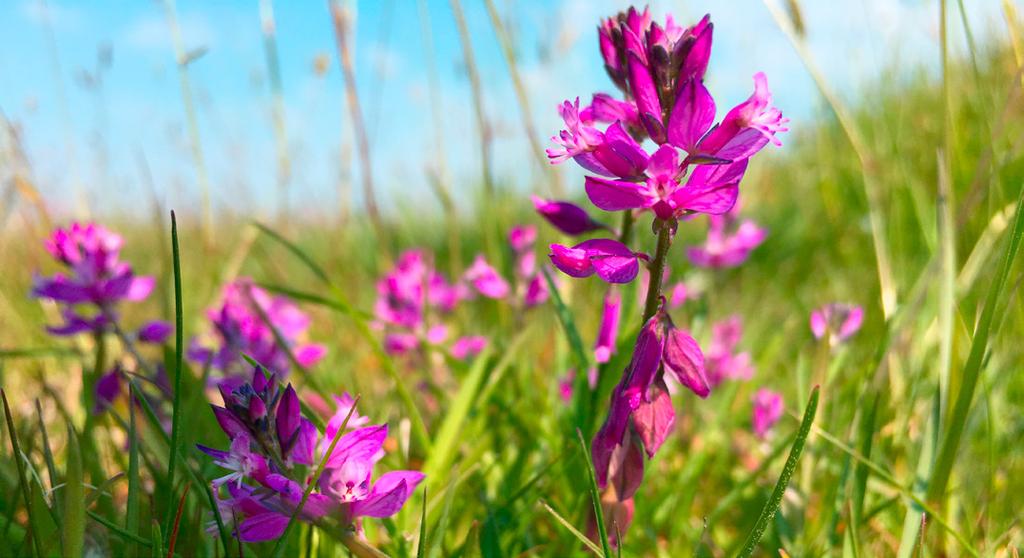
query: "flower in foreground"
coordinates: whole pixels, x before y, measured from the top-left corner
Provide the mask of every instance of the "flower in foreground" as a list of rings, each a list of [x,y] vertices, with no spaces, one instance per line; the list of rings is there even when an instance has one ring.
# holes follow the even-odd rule
[[[810,327],[816,339],[821,339],[827,336],[830,345],[835,346],[845,341],[858,331],[863,324],[864,312],[862,307],[853,304],[837,303],[830,303],[812,312],[810,318]]]
[[[419,471],[392,471],[373,479],[373,469],[384,454],[383,446],[387,435],[387,425],[364,426],[345,432],[340,431],[344,418],[332,417],[322,437],[310,420],[301,416],[299,399],[290,384],[282,391],[273,375],[268,378],[258,367],[251,380],[229,392],[223,387],[224,407],[213,406],[218,423],[232,441],[227,451],[200,446],[221,467],[230,472],[214,481],[214,489],[226,488],[229,496],[218,503],[227,523],[238,526],[234,533],[243,542],[258,542],[276,539],[282,535],[292,515],[298,511],[297,519],[351,532],[358,531],[361,517],[388,517],[398,512],[424,477]],[[351,411],[353,402],[347,395],[336,399],[339,413]],[[316,480],[307,475],[321,460],[325,463],[322,475]],[[307,500],[299,512],[299,505],[310,482],[314,483]],[[351,419],[362,422],[358,415],[353,414]]]
[[[66,270],[49,277],[35,277],[31,296],[51,300],[60,304],[65,324],[46,328],[51,334],[59,336],[73,335],[84,332],[104,332],[117,319],[116,306],[123,301],[141,301],[148,297],[155,285],[154,277],[135,275],[130,264],[120,260],[120,251],[123,245],[123,238],[98,224],[75,222],[67,228],[58,228],[45,243],[46,249]]]
[[[532,197],[536,211],[553,226],[565,234],[575,236],[604,228],[601,224],[593,220],[584,209],[575,204],[565,201],[546,200],[537,196]]]
[[[552,244],[549,256],[553,264],[562,272],[572,277],[581,278],[590,276],[596,273],[603,280],[610,283],[627,283],[633,280],[639,272],[638,258],[647,258],[643,255],[635,253],[625,245],[617,241],[609,239],[592,239],[580,243],[572,247],[568,247],[558,244]]]
[[[704,372],[704,358],[698,345],[688,332],[676,328],[663,308],[644,325],[637,339],[632,359],[612,394],[610,411],[603,425],[593,439],[591,451],[599,486],[604,490],[610,483],[615,485],[620,502],[630,498],[639,486],[643,476],[643,457],[652,458],[666,439],[674,424],[675,414],[664,377],[666,371],[677,381],[701,397],[707,397],[711,389]]]

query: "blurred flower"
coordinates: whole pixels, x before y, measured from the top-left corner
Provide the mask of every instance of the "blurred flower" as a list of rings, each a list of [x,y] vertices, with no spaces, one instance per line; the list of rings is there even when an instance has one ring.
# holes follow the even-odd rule
[[[680,281],[670,287],[669,290],[668,305],[669,309],[673,309],[677,308],[693,297],[692,293],[684,282]]]
[[[509,242],[515,257],[515,266],[517,283],[516,288],[516,298],[522,298],[524,308],[531,308],[546,302],[549,295],[547,284],[536,264],[536,255],[534,249],[538,232],[534,225],[520,225],[512,228],[509,234]]]
[[[742,319],[738,316],[733,316],[712,326],[712,338],[704,354],[708,381],[712,387],[717,386],[727,379],[736,380],[749,380],[753,375],[754,371],[749,353],[745,352],[736,352],[743,333]]]
[[[146,323],[138,329],[136,336],[139,341],[154,344],[160,344],[164,342],[174,330],[174,327],[168,322],[161,320],[154,320]]]
[[[310,323],[310,318],[285,296],[273,296],[255,285],[251,278],[239,278],[223,287],[221,306],[207,310],[207,316],[213,328],[214,346],[204,346],[199,339],[193,339],[187,353],[191,360],[203,366],[209,365],[227,378],[243,375],[250,368],[243,358],[244,354],[255,360],[280,377],[286,376],[292,366],[287,350],[279,344],[274,333],[275,329],[299,364],[305,367],[313,366],[322,359],[327,350],[323,345],[304,342]]]
[[[92,412],[97,414],[105,410],[113,404],[123,391],[123,387],[121,377],[121,370],[115,366],[115,368],[104,374],[98,379],[95,385],[95,400]]]
[[[63,306],[61,312],[65,321],[64,325],[46,328],[51,334],[60,336],[73,335],[84,332],[102,332],[117,318],[115,306],[122,301],[141,301],[148,297],[156,284],[153,277],[135,275],[130,264],[120,261],[120,251],[124,243],[120,236],[95,223],[76,223],[65,229],[57,229],[45,243],[46,249],[69,273],[58,272],[51,277],[35,277],[31,296],[51,300]],[[92,311],[85,315],[78,305],[90,305]]]
[[[845,341],[859,330],[863,324],[864,312],[862,307],[856,305],[841,303],[830,303],[816,310],[811,313],[810,322],[811,330],[817,340],[827,336],[830,345],[834,346]]]
[[[752,396],[753,408],[753,413],[752,424],[754,433],[759,437],[764,438],[781,417],[784,409],[782,396],[778,393],[765,388],[761,388]]]
[[[488,298],[497,299],[505,298],[510,292],[510,287],[507,281],[499,275],[495,269],[487,262],[483,255],[478,255],[471,266],[464,274],[464,278],[482,295]]]
[[[737,209],[735,206],[732,211],[723,215],[709,215],[709,226],[706,240],[703,246],[687,248],[688,259],[697,267],[720,268],[736,267],[746,261],[752,251],[762,243],[768,232],[749,219],[738,223]]]
[[[456,340],[451,349],[451,354],[456,358],[461,360],[480,353],[486,346],[488,339],[483,336],[466,336]]]
[[[615,352],[621,312],[621,297],[617,291],[610,289],[604,300],[602,316],[595,344],[594,355],[596,363],[606,363]]]

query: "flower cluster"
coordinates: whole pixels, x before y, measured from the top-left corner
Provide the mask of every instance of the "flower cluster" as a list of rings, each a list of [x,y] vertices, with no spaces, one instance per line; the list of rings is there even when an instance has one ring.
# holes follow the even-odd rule
[[[155,281],[152,276],[139,276],[134,273],[131,265],[120,260],[120,251],[123,245],[122,237],[95,223],[73,223],[70,227],[57,229],[45,243],[46,249],[68,271],[55,273],[52,277],[35,277],[32,296],[57,302],[62,306],[61,311],[64,321],[63,325],[46,327],[52,335],[67,336],[85,332],[102,333],[110,330],[118,319],[117,306],[123,301],[137,302],[146,299],[154,289]],[[171,332],[167,322],[152,322],[143,326],[139,333],[140,340],[159,343]]]
[[[665,308],[678,306],[689,296],[684,286],[665,291],[668,255],[679,221],[704,213],[712,218],[706,245],[689,250],[690,260],[697,266],[720,267],[739,265],[764,238],[765,233],[751,222],[736,223],[735,207],[750,158],[770,142],[780,146],[777,134],[786,131],[787,120],[773,105],[764,73],[754,74],[754,93],[716,123],[717,105],[703,82],[710,58],[713,28],[708,16],[688,28],[677,25],[669,15],[663,25],[653,21],[649,11],[632,9],[602,21],[598,29],[599,46],[606,71],[623,98],[597,93],[587,107],[578,100],[564,102],[557,108],[565,126],[552,140],[556,146],[546,151],[552,164],[572,159],[587,172],[584,185],[589,202],[604,212],[622,212],[622,226],[618,232],[589,216],[586,210],[569,202],[534,198],[536,211],[560,231],[571,236],[603,231],[611,234],[587,239],[570,246],[552,243],[549,256],[554,266],[570,277],[581,278],[596,275],[609,284],[630,283],[640,274],[643,261],[648,269],[642,327],[629,365],[612,393],[609,414],[592,441],[592,457],[606,508],[623,523],[617,527],[623,533],[634,510],[632,499],[643,477],[644,457],[652,458],[670,433],[675,417],[665,373],[703,398],[723,377],[748,377],[752,371],[747,354],[734,354],[739,325],[717,327],[705,371],[705,356],[690,334],[674,325]],[[617,300],[609,292],[594,358],[599,362],[607,361],[619,318]],[[658,237],[654,251],[630,248],[634,220],[648,214],[654,218],[650,230]]]
[[[225,379],[237,384],[251,368],[241,355],[247,355],[281,377],[285,377],[292,365],[288,352],[303,367],[313,366],[322,359],[326,352],[324,345],[305,342],[311,319],[285,296],[274,296],[258,286],[249,278],[239,278],[223,287],[220,304],[206,311],[212,329],[213,347],[203,345],[199,339],[193,339],[188,350],[188,357],[200,366],[210,366]]]
[[[753,377],[754,371],[749,352],[739,352],[737,348],[741,340],[743,329],[742,322],[739,316],[732,316],[712,326],[712,338],[704,354],[707,377],[712,389],[726,380],[748,380]]]
[[[362,426],[368,421],[354,412],[352,398],[336,398],[339,407],[321,435],[314,424],[301,414],[299,398],[290,383],[282,390],[275,375],[268,375],[257,366],[251,380],[232,389],[221,385],[224,406],[212,406],[216,419],[231,441],[228,450],[198,447],[229,473],[213,481],[215,492],[225,487],[229,497],[218,500],[218,508],[227,525],[236,525],[234,535],[248,543],[280,538],[294,513],[298,521],[334,525],[342,532],[359,531],[361,517],[388,517],[398,512],[424,477],[418,471],[392,471],[373,479],[373,467],[384,455],[383,447],[387,434],[387,425]],[[319,478],[309,478],[309,474],[322,460],[326,464]],[[311,482],[312,488],[304,504],[302,499]]]

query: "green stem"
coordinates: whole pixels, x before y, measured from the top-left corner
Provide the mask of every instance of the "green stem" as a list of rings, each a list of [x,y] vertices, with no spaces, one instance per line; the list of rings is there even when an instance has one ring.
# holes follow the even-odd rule
[[[669,248],[671,244],[671,227],[668,222],[659,220],[657,224],[659,228],[657,245],[654,259],[649,266],[650,275],[644,312],[642,321],[646,323],[658,310],[660,303],[663,277]]]
[[[619,241],[624,244],[629,245],[632,238],[633,226],[634,220],[632,211],[628,210],[623,212],[623,216],[619,237]]]

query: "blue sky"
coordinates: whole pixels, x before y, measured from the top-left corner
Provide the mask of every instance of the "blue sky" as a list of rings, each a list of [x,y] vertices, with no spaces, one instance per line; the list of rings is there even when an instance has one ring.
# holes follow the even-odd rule
[[[147,205],[151,192],[142,177],[140,155],[148,161],[159,201],[187,213],[197,208],[199,196],[187,137],[181,95],[162,1],[98,0],[89,2],[10,0],[0,3],[0,111],[19,126],[37,183],[56,212],[72,210],[74,185],[83,184],[94,210],[131,211]],[[276,201],[274,140],[257,1],[179,0],[177,7],[187,49],[209,49],[190,68],[204,154],[208,164],[214,204],[219,208],[258,213],[272,212]],[[416,0],[369,0],[356,2],[356,68],[382,207],[432,200],[423,172],[437,160],[420,18]],[[274,1],[293,177],[291,203],[310,212],[329,213],[338,205],[338,176],[349,175],[358,206],[359,177],[348,120],[326,1]],[[809,44],[830,81],[851,98],[885,68],[937,67],[938,1],[855,0],[848,2],[803,1]],[[554,108],[560,100],[612,89],[597,54],[595,27],[599,19],[627,5],[605,0],[495,0],[512,22],[521,70],[529,90],[533,121],[544,142],[559,128]],[[710,11],[715,25],[715,42],[708,82],[722,112],[749,95],[752,73],[765,70],[777,102],[797,130],[822,111],[816,89],[761,0],[650,2],[657,18],[670,10],[685,24]],[[494,166],[499,179],[526,190],[539,172],[529,152],[507,68],[481,0],[462,0],[486,93],[486,111],[495,131]],[[480,181],[471,97],[448,0],[427,0],[444,117],[445,157],[456,195],[464,195]],[[969,1],[969,19],[977,37],[998,41],[1004,32],[998,0]],[[113,57],[99,87],[84,85],[83,72],[96,73],[98,51],[106,45]],[[331,59],[325,76],[313,72],[314,59],[322,54]],[[955,47],[963,41],[957,13],[950,14]],[[561,169],[572,189],[577,172]]]

